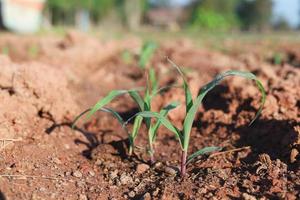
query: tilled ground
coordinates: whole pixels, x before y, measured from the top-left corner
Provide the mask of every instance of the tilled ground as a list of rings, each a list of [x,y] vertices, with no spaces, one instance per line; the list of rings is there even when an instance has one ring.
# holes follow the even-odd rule
[[[100,113],[89,122],[79,125],[73,131],[70,126],[75,116],[93,104],[112,89],[121,89],[136,88],[145,84],[144,72],[138,68],[137,59],[142,43],[139,39],[134,38],[120,41],[103,41],[71,31],[63,38],[49,36],[45,37],[25,37],[10,35],[1,35],[0,42],[2,53],[0,60],[1,69],[0,76],[0,185],[1,199],[204,199],[300,199],[300,171],[299,167],[300,135],[300,55],[298,43],[272,45],[259,41],[252,42],[224,41],[222,52],[208,47],[194,47],[191,40],[183,39],[162,42],[149,65],[153,66],[160,78],[160,86],[180,83],[181,79],[166,61],[166,56],[186,69],[192,92],[195,97],[201,86],[208,82],[217,74],[230,69],[250,71],[257,75],[267,90],[267,101],[261,116],[252,126],[248,126],[259,106],[260,94],[254,83],[238,78],[229,78],[209,93],[200,109],[192,131],[190,152],[211,145],[224,147],[221,152],[201,157],[197,162],[188,165],[188,176],[181,180],[178,174],[180,147],[174,136],[164,128],[160,128],[155,147],[155,157],[157,161],[153,166],[147,164],[149,159],[144,148],[139,148],[135,156],[127,157],[127,136],[115,120],[109,115]],[[156,110],[173,100],[184,101],[183,91],[179,88],[172,88],[156,98],[153,106]],[[131,116],[137,109],[127,95],[109,105],[118,110],[125,117]],[[169,119],[179,126],[184,118],[184,105],[169,114]],[[137,141],[138,146],[145,147],[147,143],[146,130],[143,126]]]

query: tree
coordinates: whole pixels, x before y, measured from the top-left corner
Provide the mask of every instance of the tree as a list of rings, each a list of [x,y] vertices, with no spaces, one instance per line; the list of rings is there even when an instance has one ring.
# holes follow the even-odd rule
[[[271,23],[272,11],[272,0],[251,0],[253,1],[246,0],[242,0],[239,5],[237,12],[242,24],[242,28],[248,30],[264,30],[269,28]]]
[[[191,6],[192,10],[191,23],[193,27],[198,27],[206,29],[219,30],[227,30],[235,28],[239,26],[238,18],[237,17],[235,11],[239,0],[203,0],[199,1],[195,1]]]
[[[291,27],[287,20],[282,16],[280,16],[275,22],[273,26],[275,30],[283,31],[287,31],[291,30]]]
[[[93,23],[97,23],[109,16],[110,12],[115,11],[117,14],[118,21],[122,22],[122,24],[129,27],[134,29],[138,27],[141,22],[147,7],[147,0],[47,0],[46,8],[52,17],[51,21],[54,24],[63,24],[74,25],[75,21],[75,16],[83,12],[87,13]]]

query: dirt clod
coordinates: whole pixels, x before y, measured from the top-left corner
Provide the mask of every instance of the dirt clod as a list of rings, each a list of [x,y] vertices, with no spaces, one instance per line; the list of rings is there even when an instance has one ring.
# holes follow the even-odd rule
[[[72,175],[77,178],[81,178],[82,177],[82,173],[78,170],[77,170],[73,172]]]
[[[145,164],[141,163],[143,164],[138,164],[136,168],[136,170],[137,174],[141,174],[147,171],[150,167],[149,165]]]
[[[174,168],[170,167],[164,167],[164,172],[169,176],[176,176],[177,172]]]
[[[246,193],[243,193],[242,196],[244,200],[256,200],[256,197],[253,196]]]
[[[127,173],[122,173],[120,177],[120,183],[123,185],[125,185],[133,183],[133,181],[132,177],[126,174]]]

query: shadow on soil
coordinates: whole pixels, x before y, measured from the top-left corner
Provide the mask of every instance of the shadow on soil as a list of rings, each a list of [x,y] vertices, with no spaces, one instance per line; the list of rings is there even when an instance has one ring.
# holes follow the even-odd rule
[[[207,94],[203,100],[203,106],[205,110],[213,109],[217,110],[221,110],[225,113],[229,113],[229,109],[230,99],[225,98],[224,95],[225,94],[229,92],[229,90],[228,86],[224,85],[217,85],[214,89]],[[217,98],[217,102],[216,100]]]
[[[79,139],[74,140],[75,144],[82,144],[84,145],[88,148],[82,152],[82,155],[89,159],[91,159],[91,155],[93,150],[99,145],[105,143],[104,139],[107,134],[112,134],[112,130],[101,130],[101,132],[100,133],[90,132],[75,126],[73,130],[78,131],[86,138],[87,142]],[[127,138],[125,138],[125,139],[117,135],[114,135],[119,137],[117,141],[114,141],[107,143],[114,147],[117,151],[119,156],[123,159],[127,157],[126,150],[127,149],[123,146],[127,147],[128,149],[129,143]],[[46,129],[45,131],[47,134],[51,134],[55,129],[62,127],[67,127],[72,128],[72,123],[70,122],[64,122],[66,123],[61,123],[59,124],[55,123],[51,126]]]
[[[238,147],[251,146],[253,153],[248,156],[245,161],[249,162],[253,162],[257,160],[257,156],[262,153],[266,153],[270,156],[272,160],[279,159],[287,164],[290,163],[290,153],[293,146],[297,139],[297,134],[293,127],[296,126],[296,121],[276,120],[257,120],[253,125],[249,126],[244,126],[238,127],[234,130],[240,135],[240,139],[235,142]]]
[[[239,139],[235,141],[232,141],[236,147],[251,146],[252,152],[244,161],[248,163],[252,163],[256,161],[259,154],[264,153],[268,154],[272,160],[279,159],[288,164],[289,167],[293,167],[290,163],[290,153],[292,148],[297,139],[297,133],[294,128],[297,124],[296,120],[279,120],[273,119],[267,120],[258,118],[251,126],[246,125],[237,127],[234,123],[229,125],[216,122],[214,125],[214,130],[210,132],[220,133],[221,128],[225,129],[227,135],[234,133],[239,134]],[[219,85],[206,95],[203,101],[203,106],[206,111],[211,109],[216,110],[220,110],[225,113],[229,113],[229,108],[231,100],[225,96],[230,91],[227,85]],[[256,113],[257,111],[251,104],[253,98],[242,99],[238,96],[232,96],[237,99],[240,99],[241,104],[236,109],[236,113],[232,118],[232,122],[237,121],[241,112],[246,111]],[[203,121],[198,129],[206,128],[212,125],[210,123]]]
[[[6,200],[6,198],[3,192],[0,191],[0,200]]]

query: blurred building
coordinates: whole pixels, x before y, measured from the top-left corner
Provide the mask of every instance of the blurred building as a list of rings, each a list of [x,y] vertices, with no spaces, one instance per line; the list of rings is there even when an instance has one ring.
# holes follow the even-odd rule
[[[2,26],[7,29],[15,32],[22,33],[31,33],[36,31],[39,29],[42,18],[42,11],[44,6],[45,0],[0,0],[0,5],[1,18]]]

